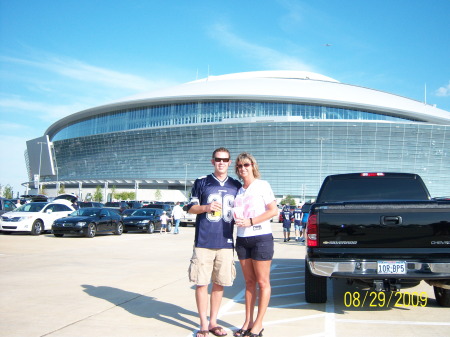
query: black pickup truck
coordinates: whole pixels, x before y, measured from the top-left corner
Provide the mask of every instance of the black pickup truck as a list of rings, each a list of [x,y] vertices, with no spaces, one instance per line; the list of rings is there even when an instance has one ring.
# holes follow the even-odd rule
[[[311,208],[306,230],[305,289],[306,301],[312,303],[323,303],[327,301],[327,278],[345,278],[350,283],[355,282],[376,291],[394,291],[418,285],[422,280],[433,286],[437,303],[442,306],[450,306],[450,201],[432,199],[420,176],[406,173],[353,173],[327,176],[323,182],[316,201]]]

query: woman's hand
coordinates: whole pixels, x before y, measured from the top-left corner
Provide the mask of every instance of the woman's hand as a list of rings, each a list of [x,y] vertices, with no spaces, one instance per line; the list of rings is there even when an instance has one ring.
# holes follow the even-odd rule
[[[235,218],[235,224],[239,227],[251,227],[252,225],[250,219],[241,218],[237,218],[236,220]]]

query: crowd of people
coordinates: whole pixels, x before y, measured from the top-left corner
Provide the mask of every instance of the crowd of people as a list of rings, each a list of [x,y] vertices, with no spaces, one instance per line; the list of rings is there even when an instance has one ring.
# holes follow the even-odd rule
[[[268,307],[271,295],[270,272],[274,251],[274,241],[272,233],[271,219],[279,213],[276,199],[269,182],[262,180],[257,161],[254,156],[246,152],[239,154],[233,164],[238,180],[228,176],[228,169],[233,165],[229,149],[221,147],[214,150],[211,161],[213,173],[196,179],[192,188],[190,201],[186,207],[187,212],[197,215],[193,253],[189,268],[189,279],[196,284],[195,296],[200,323],[200,327],[195,337],[207,337],[210,333],[216,336],[226,336],[227,332],[218,324],[217,320],[225,286],[231,286],[236,276],[234,261],[234,252],[236,252],[245,282],[245,315],[240,328],[233,332],[233,336],[239,336],[262,337],[264,317]],[[283,211],[283,229],[285,242],[290,240],[291,221],[294,220],[295,238],[299,242],[304,231],[302,225],[302,214],[285,207]],[[235,243],[233,237],[234,226],[237,230]],[[211,294],[208,294],[208,285],[212,282]],[[258,310],[255,316],[256,303],[258,303]]]

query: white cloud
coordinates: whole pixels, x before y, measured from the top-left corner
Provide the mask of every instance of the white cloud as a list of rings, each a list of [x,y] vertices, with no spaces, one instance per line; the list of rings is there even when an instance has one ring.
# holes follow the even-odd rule
[[[446,86],[440,87],[440,88],[436,90],[435,94],[437,95],[435,96],[446,97],[450,96],[450,80],[449,82]]]
[[[96,84],[100,84],[101,86],[127,89],[137,91],[145,91],[161,87],[164,81],[151,81],[142,77],[95,66],[73,59],[62,57],[48,56],[39,61],[7,57],[1,57],[1,61],[42,69],[64,77],[73,79],[78,81]]]
[[[258,45],[247,41],[231,32],[226,25],[215,24],[211,32],[212,36],[224,45],[228,47],[233,51],[242,55],[242,54],[249,59],[259,63],[263,67],[268,69],[289,70],[299,70],[314,71],[313,67],[297,57],[290,56],[268,47]]]
[[[67,116],[67,115],[83,109],[84,107],[81,105],[76,104],[70,105],[62,105],[43,103],[42,102],[28,101],[22,99],[15,96],[8,97],[0,97],[0,106],[1,110],[8,110],[16,112],[19,111],[31,112],[35,113],[34,116],[44,121],[53,121],[60,118]]]

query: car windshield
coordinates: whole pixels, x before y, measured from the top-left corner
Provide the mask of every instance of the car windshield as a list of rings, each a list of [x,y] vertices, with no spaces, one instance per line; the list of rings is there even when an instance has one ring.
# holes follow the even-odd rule
[[[156,210],[144,210],[143,209],[135,211],[132,215],[135,216],[150,216],[155,215]]]
[[[90,217],[98,216],[99,212],[99,210],[97,209],[81,208],[71,214],[71,216],[92,216]]]
[[[47,203],[35,202],[31,202],[33,203],[28,203],[23,205],[19,207],[14,210],[16,212],[38,212],[42,210]]]

